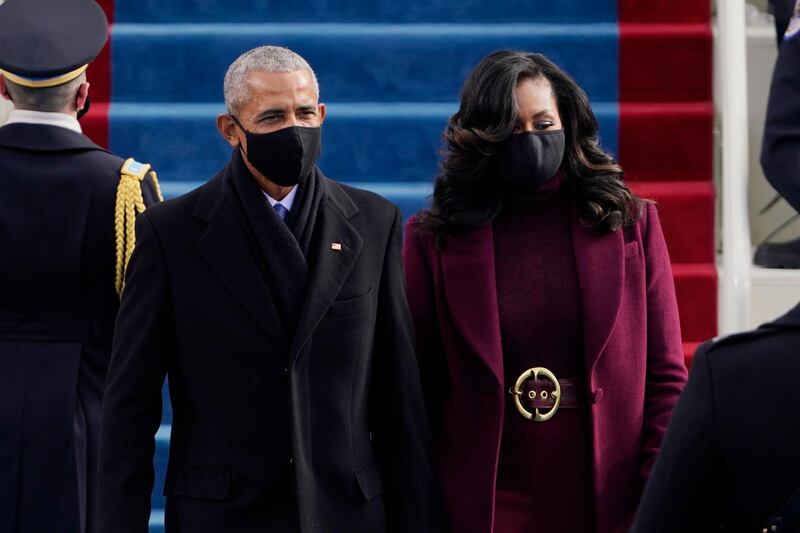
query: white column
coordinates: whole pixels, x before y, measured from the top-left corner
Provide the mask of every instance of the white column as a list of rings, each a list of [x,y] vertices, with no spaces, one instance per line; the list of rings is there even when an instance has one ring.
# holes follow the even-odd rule
[[[719,33],[720,83],[721,104],[722,226],[722,268],[719,313],[721,335],[749,329],[751,252],[748,207],[748,127],[745,0],[717,0],[717,24]]]

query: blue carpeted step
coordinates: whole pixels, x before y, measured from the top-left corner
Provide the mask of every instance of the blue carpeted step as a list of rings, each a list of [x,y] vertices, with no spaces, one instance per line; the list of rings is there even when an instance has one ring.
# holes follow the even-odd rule
[[[284,0],[238,0],[234,2],[222,0],[150,0],[124,1],[116,0],[115,19],[119,22],[214,22],[222,18],[229,22],[295,22],[300,21],[383,22],[496,22],[521,20],[590,22],[595,21],[616,21],[618,9],[616,0],[572,0],[568,2],[548,0],[532,0],[488,3],[484,0],[408,0],[403,2],[370,0],[313,0],[309,2],[288,2]]]
[[[116,24],[112,31],[112,101],[117,102],[215,102],[221,99],[223,78],[229,64],[244,51],[262,44],[285,45],[306,57],[319,76],[323,100],[342,102],[380,101],[385,102],[411,101],[456,102],[465,77],[480,58],[492,51],[511,48],[545,53],[574,76],[594,101],[616,101],[618,97],[618,29],[615,23],[567,24],[494,24],[490,25],[424,24]]]
[[[166,382],[162,389],[162,424],[169,425],[172,421],[172,409],[169,394],[168,386]],[[172,188],[169,183],[162,183],[162,188],[166,188],[166,190],[171,190]]]
[[[169,445],[172,417],[172,410],[169,395],[168,384],[165,384],[162,388],[162,420],[161,425],[155,435],[155,452],[153,461],[155,473],[155,478],[154,487],[151,496],[151,506],[154,511],[163,510],[164,506],[164,498],[163,494],[164,480],[169,454]]]
[[[151,506],[153,510],[164,510],[164,498],[163,494],[164,484],[164,478],[168,462],[169,452],[169,442],[171,427],[169,424],[162,424],[155,436],[156,448],[154,458],[155,479],[154,486],[151,496]]]
[[[320,166],[330,178],[345,181],[430,182],[436,172],[442,132],[450,115],[457,110],[457,104],[405,103],[363,104],[329,104],[327,117],[323,129],[323,148]],[[231,153],[230,147],[221,137],[215,126],[215,116],[224,110],[224,106],[217,104],[112,104],[110,112],[110,145],[116,153],[129,154],[153,164],[162,181],[203,181],[214,175],[227,161]],[[616,153],[618,113],[616,104],[600,103],[593,106],[601,124],[601,138],[604,148]]]
[[[421,208],[428,205],[430,196],[432,192],[432,182],[401,183],[381,182],[342,182],[348,185],[371,191],[384,197],[398,205],[405,217],[415,214]],[[202,185],[202,181],[169,181],[160,184],[165,198],[172,198],[186,193]]]
[[[149,533],[164,533],[165,529],[164,524],[164,514],[163,510],[154,510],[151,514],[149,525]]]

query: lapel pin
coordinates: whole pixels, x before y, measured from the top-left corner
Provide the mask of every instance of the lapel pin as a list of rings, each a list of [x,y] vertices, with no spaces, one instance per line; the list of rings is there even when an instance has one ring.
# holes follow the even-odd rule
[[[341,251],[342,249],[342,244],[337,242],[333,242],[332,244],[331,242],[331,250],[336,251]]]

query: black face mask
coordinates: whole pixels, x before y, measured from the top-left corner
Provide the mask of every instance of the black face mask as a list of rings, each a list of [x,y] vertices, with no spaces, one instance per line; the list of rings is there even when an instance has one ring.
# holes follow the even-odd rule
[[[265,177],[279,186],[290,187],[302,182],[309,176],[320,154],[321,146],[321,127],[308,127],[292,126],[268,133],[261,134],[251,133],[243,127],[237,118],[232,116],[237,125],[245,133],[247,141],[247,152],[240,148],[250,164]]]
[[[84,106],[82,109],[77,111],[77,119],[79,120],[88,113],[88,112],[90,108],[90,100],[88,94],[85,102]]]
[[[565,147],[565,138],[563,130],[542,132],[524,132],[510,135],[506,140],[501,143],[495,155],[496,159],[496,169],[503,178],[516,184],[535,187],[548,181],[555,175],[562,163]]]

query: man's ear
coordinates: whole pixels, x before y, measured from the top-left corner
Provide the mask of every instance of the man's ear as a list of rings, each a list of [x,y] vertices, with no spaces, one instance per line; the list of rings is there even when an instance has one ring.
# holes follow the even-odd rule
[[[217,116],[216,125],[221,135],[230,146],[237,149],[241,143],[240,139],[237,133],[237,129],[234,119],[228,114],[221,114]]]
[[[76,111],[82,111],[86,105],[88,98],[90,86],[90,82],[83,82],[79,87],[76,97],[75,106],[76,104]]]
[[[0,73],[0,95],[4,100],[12,101],[12,99],[7,86],[5,77]]]
[[[321,126],[324,121],[326,116],[326,107],[324,103],[319,103],[318,106],[318,112],[320,119],[320,124]]]

